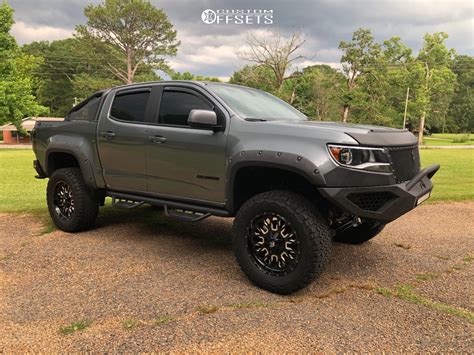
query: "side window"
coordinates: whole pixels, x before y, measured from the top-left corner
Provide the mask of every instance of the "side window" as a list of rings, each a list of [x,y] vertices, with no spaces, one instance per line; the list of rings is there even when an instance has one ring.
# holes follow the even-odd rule
[[[146,120],[145,114],[150,94],[150,91],[144,92],[132,92],[120,94],[120,93],[116,95],[112,104],[111,111],[111,116],[117,119],[126,121],[139,122],[145,122]]]
[[[181,126],[187,126],[187,121],[190,111],[194,109],[200,109],[209,110],[213,108],[208,101],[196,95],[182,91],[170,91],[164,90],[162,96],[160,105],[159,120],[160,124],[176,125]]]
[[[68,116],[68,120],[94,121],[96,116],[100,101],[100,97],[91,97],[87,103],[76,110],[71,111]]]

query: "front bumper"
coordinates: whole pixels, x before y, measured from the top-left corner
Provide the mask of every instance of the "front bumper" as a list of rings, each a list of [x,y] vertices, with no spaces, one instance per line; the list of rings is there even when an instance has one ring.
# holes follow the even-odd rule
[[[408,182],[392,185],[364,187],[341,187],[319,188],[319,190],[325,198],[332,202],[344,211],[355,216],[362,218],[378,220],[385,223],[391,222],[414,208],[429,197],[433,187],[431,179],[440,167],[437,163],[422,170]]]

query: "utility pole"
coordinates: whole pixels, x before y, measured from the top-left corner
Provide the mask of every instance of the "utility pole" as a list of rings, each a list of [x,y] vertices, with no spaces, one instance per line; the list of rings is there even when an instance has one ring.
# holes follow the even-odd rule
[[[409,95],[410,88],[408,86],[407,89],[405,105],[404,116],[403,123],[403,127],[401,128],[405,129],[406,125],[407,110]]]
[[[446,117],[446,109],[443,116],[443,122],[442,131],[443,135],[445,133]]]

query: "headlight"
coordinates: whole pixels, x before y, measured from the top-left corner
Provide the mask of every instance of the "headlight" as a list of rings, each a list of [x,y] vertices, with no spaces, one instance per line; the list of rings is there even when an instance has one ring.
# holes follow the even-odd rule
[[[385,172],[387,173],[391,171],[389,159],[388,155],[383,148],[374,148],[350,146],[328,145],[328,149],[331,156],[337,164],[350,168],[380,172]]]

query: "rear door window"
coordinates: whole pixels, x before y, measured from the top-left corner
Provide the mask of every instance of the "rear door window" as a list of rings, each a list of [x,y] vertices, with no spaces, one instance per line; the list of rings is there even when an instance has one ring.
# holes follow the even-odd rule
[[[136,122],[146,122],[146,111],[150,95],[150,91],[129,92],[121,93],[116,95],[112,104],[111,111],[110,115],[114,118],[125,121]]]

